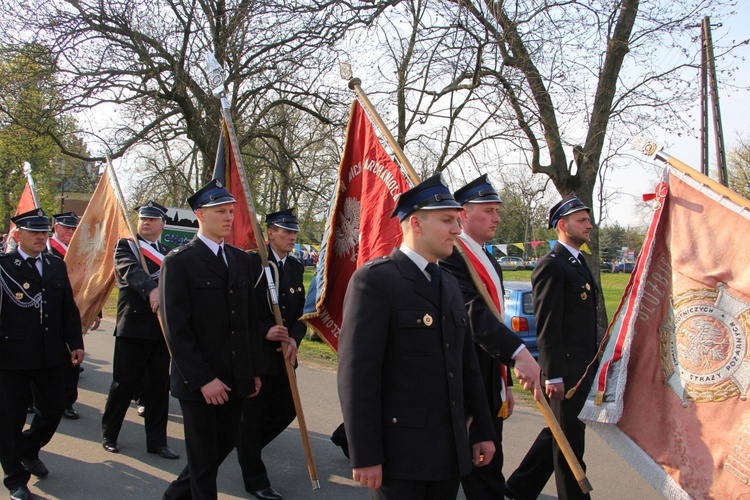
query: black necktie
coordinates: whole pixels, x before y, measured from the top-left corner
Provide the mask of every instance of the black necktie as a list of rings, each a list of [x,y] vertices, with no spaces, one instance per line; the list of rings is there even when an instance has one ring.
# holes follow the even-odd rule
[[[220,245],[217,253],[217,257],[226,268],[227,264],[227,263],[224,258],[223,249]]]
[[[26,260],[29,265],[41,276],[41,273],[38,268],[36,264],[38,257],[27,257]]]
[[[277,266],[279,278],[279,282],[281,282],[283,276],[284,266],[284,262],[283,260],[279,260],[277,263]]]
[[[589,276],[592,280],[593,282],[593,274],[592,274],[590,269],[586,262],[585,258],[583,257],[582,253],[579,253],[578,258],[579,261],[588,274]]]
[[[425,269],[431,277],[431,282],[436,291],[440,292],[440,270],[438,265],[434,263],[428,263],[425,268]]]

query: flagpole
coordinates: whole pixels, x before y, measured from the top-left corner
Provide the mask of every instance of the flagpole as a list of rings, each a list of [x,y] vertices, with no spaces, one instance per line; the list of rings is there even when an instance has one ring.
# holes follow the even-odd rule
[[[35,184],[32,175],[32,170],[31,166],[29,162],[23,162],[23,172],[29,185],[30,191],[35,207],[38,208],[40,207],[37,195],[36,190]]]
[[[361,79],[351,77],[351,69],[342,67],[342,77],[349,79],[348,86],[353,90],[388,142],[399,161],[414,184],[418,184],[420,180],[418,175],[393,136],[361,87]],[[587,494],[593,489],[585,474],[566,437],[546,400],[542,395],[537,403],[547,424],[565,457],[582,491]],[[502,317],[465,252],[457,241],[454,245],[462,256],[476,289],[489,309],[499,321],[503,322]]]
[[[268,256],[265,242],[251,194],[227,98],[223,70],[211,52],[206,53],[207,70],[214,95],[220,97],[222,114],[227,127],[230,143],[237,166],[237,170],[249,211],[258,253],[267,281],[276,325],[283,326],[283,320],[278,301],[278,296],[268,260]],[[293,366],[287,357],[288,343],[281,342],[282,353],[286,373],[290,386],[308,468],[313,490],[319,489],[320,485],[308,435],[307,428]]]
[[[124,197],[110,158],[109,153],[105,150],[106,168],[110,182],[114,190],[116,199],[117,199],[121,214],[125,220],[127,226],[131,236],[134,241],[137,255],[136,255],[146,273],[149,274],[147,264],[138,242],[137,234],[130,220],[126,215],[128,212]]]

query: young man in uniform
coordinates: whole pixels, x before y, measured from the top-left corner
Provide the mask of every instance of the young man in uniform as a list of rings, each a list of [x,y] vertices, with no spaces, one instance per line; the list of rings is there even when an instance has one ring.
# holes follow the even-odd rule
[[[581,246],[588,241],[591,230],[590,210],[572,192],[551,208],[549,218],[549,227],[556,230],[559,242],[537,265],[532,274],[533,295],[540,365],[550,406],[581,465],[585,469],[583,458],[585,425],[578,417],[588,395],[596,370],[594,361],[597,351],[597,284],[580,251]],[[575,478],[549,428],[544,428],[519,466],[507,481],[506,496],[517,499],[536,499],[554,470],[559,499],[587,499],[591,496],[582,492]],[[580,383],[575,393],[569,400],[565,398],[566,392]]]
[[[79,218],[74,211],[53,215],[54,222],[52,235],[48,240],[47,247],[49,252],[64,260],[70,242],[79,222]],[[72,407],[78,396],[78,385],[80,373],[84,368],[80,365],[74,365],[71,363],[67,363],[64,367],[65,387],[65,401],[66,407],[63,412],[63,416],[68,419],[74,420],[79,418],[78,412]],[[98,328],[101,318],[97,317],[92,329]]]
[[[216,477],[220,465],[236,445],[243,399],[256,396],[261,388],[260,372],[262,365],[261,337],[258,331],[257,305],[253,286],[255,279],[248,253],[223,242],[232,230],[235,200],[219,181],[214,179],[187,200],[199,221],[199,232],[192,241],[174,250],[164,259],[159,290],[161,305],[160,311],[172,357],[171,382],[172,395],[179,400],[183,415],[187,464],[176,480],[171,483],[164,495],[165,499],[212,499],[217,497]]]
[[[56,431],[65,407],[63,373],[63,365],[68,362],[78,366],[83,360],[84,352],[79,311],[75,303],[65,264],[62,260],[45,252],[50,225],[49,220],[40,208],[11,218],[17,227],[18,248],[0,257],[0,279],[3,290],[0,317],[0,459],[5,475],[4,484],[10,490],[12,499],[25,500],[32,498],[27,485],[31,473],[40,478],[47,476],[49,471],[39,458],[39,450],[48,443]],[[28,430],[22,433],[31,390],[38,410]]]
[[[527,389],[539,388],[539,366],[524,345],[520,338],[492,313],[480,295],[463,258],[456,247],[450,256],[440,261],[441,268],[447,270],[458,280],[468,312],[470,330],[474,341],[487,399],[496,435],[494,459],[486,466],[473,468],[470,474],[462,478],[463,490],[468,500],[479,500],[493,498],[503,499],[505,482],[502,472],[503,462],[502,440],[503,422],[512,412],[514,404],[513,394],[508,385],[507,365],[513,365],[517,379]],[[499,211],[501,200],[485,174],[455,192],[453,197],[465,208],[460,214],[463,229],[457,241],[464,251],[498,310],[502,312],[504,295],[502,270],[497,262],[485,249],[484,244],[493,238],[500,220]]]
[[[256,276],[255,289],[263,351],[262,389],[257,397],[243,399],[242,421],[237,447],[245,489],[260,500],[279,500],[284,497],[271,486],[266,467],[261,456],[261,450],[285,429],[297,416],[284,363],[288,362],[295,366],[298,347],[307,331],[301,319],[305,298],[303,281],[304,267],[300,261],[292,255],[299,230],[298,220],[291,208],[266,215],[267,238],[269,243],[267,247],[269,264],[274,273],[274,279],[283,325],[277,325],[272,310],[268,282],[261,266],[260,256],[255,252],[250,254],[253,270]],[[282,353],[281,343],[287,343],[286,361]]]
[[[461,208],[437,175],[402,194],[392,215],[399,217],[404,235],[403,244],[391,254],[366,263],[355,272],[347,288],[339,347],[338,385],[354,480],[370,488],[372,499],[455,499],[461,476],[470,473],[472,466],[491,462],[494,452],[493,431],[461,291],[454,277],[439,270],[437,261],[451,254],[455,237],[460,233],[458,214]],[[467,430],[467,418],[471,418],[471,426]]]

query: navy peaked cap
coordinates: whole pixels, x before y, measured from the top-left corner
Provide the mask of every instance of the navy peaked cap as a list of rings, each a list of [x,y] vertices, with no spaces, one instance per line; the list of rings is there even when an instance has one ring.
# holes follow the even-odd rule
[[[29,211],[12,217],[11,220],[18,228],[27,230],[40,232],[44,231],[48,232],[51,231],[50,223],[49,219],[41,208],[36,208]]]
[[[570,193],[550,209],[549,216],[549,228],[552,229],[556,227],[561,218],[573,213],[583,210],[590,211],[591,209],[583,204],[574,193]]]
[[[236,201],[229,191],[226,189],[221,181],[217,179],[213,179],[193,195],[186,200],[193,211],[201,208],[215,206],[230,203],[236,203]]]
[[[457,202],[463,205],[467,203],[503,203],[498,195],[497,191],[492,187],[487,178],[487,173],[478,178],[454,192],[454,196]]]
[[[462,206],[454,198],[448,187],[443,184],[439,174],[431,177],[407,191],[401,194],[393,211],[391,217],[398,216],[399,221],[403,221],[412,213],[417,210],[430,210],[451,208],[462,210]]]
[[[272,213],[266,215],[266,227],[274,226],[293,231],[299,232],[299,221],[293,209],[287,209]]]

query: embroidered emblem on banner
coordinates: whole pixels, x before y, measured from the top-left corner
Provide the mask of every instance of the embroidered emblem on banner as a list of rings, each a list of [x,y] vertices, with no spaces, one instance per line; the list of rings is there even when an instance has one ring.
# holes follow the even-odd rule
[[[360,200],[350,197],[345,199],[343,209],[339,214],[338,223],[335,229],[334,251],[339,258],[351,253],[350,261],[356,262],[357,256],[357,252],[360,236]]]
[[[700,289],[688,291],[675,297],[673,315],[667,319],[660,329],[662,367],[667,384],[674,390],[684,403],[689,400],[699,403],[718,402],[739,396],[744,401],[750,384],[750,360],[748,356],[747,333],[750,329],[750,304],[730,292],[725,285],[719,283],[718,289]]]

